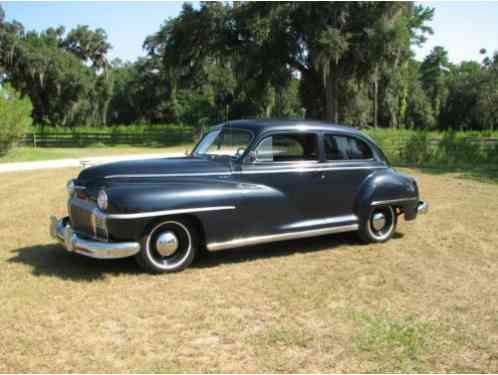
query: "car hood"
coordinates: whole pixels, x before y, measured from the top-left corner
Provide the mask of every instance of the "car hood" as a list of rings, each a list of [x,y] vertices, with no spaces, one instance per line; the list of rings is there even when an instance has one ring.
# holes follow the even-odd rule
[[[142,178],[168,177],[183,176],[187,177],[191,175],[192,177],[230,173],[230,167],[229,161],[225,159],[209,159],[189,157],[183,157],[181,158],[167,158],[140,160],[121,161],[89,167],[83,170],[78,177],[77,184],[82,185],[93,184],[97,182],[110,182],[116,180],[126,180]]]

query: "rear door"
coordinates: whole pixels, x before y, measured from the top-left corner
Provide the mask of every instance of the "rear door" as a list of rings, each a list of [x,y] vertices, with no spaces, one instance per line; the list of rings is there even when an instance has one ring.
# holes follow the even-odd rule
[[[361,184],[369,174],[380,168],[385,168],[385,164],[379,161],[370,145],[359,137],[342,133],[324,133],[322,137],[323,141],[324,159],[322,164],[324,168],[324,177],[321,186],[324,190],[321,195],[324,199],[321,214],[325,217],[339,217],[352,215],[355,201]]]

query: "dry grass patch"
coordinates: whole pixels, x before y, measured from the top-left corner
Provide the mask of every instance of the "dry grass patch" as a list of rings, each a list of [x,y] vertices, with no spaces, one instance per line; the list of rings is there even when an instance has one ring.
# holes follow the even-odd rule
[[[65,214],[65,181],[77,173],[77,169],[0,174],[0,371],[92,371],[190,372],[209,371],[259,372],[266,371],[328,372],[343,371],[463,371],[498,372],[498,226],[495,221],[498,210],[498,185],[461,179],[452,174],[430,175],[412,171],[419,179],[423,196],[431,205],[430,213],[413,223],[400,222],[398,233],[392,241],[381,245],[361,245],[352,233],[221,252],[196,262],[185,272],[170,275],[154,276],[141,273],[132,260],[98,261],[67,253],[48,238],[48,214]]]

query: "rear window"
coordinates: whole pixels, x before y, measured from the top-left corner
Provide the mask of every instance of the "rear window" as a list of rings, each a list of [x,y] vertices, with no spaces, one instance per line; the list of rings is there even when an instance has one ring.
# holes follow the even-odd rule
[[[327,160],[365,160],[374,158],[370,147],[364,142],[356,138],[347,136],[329,134],[325,134],[324,139],[325,152]]]

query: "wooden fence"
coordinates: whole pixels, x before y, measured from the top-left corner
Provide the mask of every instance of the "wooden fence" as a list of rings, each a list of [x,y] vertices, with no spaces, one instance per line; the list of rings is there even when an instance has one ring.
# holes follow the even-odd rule
[[[444,147],[461,147],[462,144],[472,146],[486,150],[493,149],[498,146],[498,137],[466,137],[464,138],[459,138],[451,141]],[[388,138],[387,140],[389,144],[383,144],[384,147],[388,147],[392,146],[397,148],[404,149],[410,142],[414,142],[414,138],[409,135],[401,135],[400,137],[396,137]],[[427,143],[427,146],[432,147],[442,146],[442,142],[446,141],[444,137],[432,137],[423,141]]]
[[[380,146],[391,162],[396,165],[404,164],[415,165],[438,164],[451,165],[463,164],[468,165],[475,163],[482,165],[498,165],[498,137],[434,137],[428,138],[421,136],[408,136],[390,137],[379,140]]]
[[[162,145],[166,146],[184,143],[190,143],[195,142],[199,135],[194,135],[191,129],[170,129],[166,130],[163,129],[159,130],[146,130],[141,133],[61,133],[28,133],[20,143],[22,145],[36,147],[83,147],[95,144],[114,145],[121,144],[125,144],[137,146]],[[484,151],[490,151],[498,148],[498,137],[467,137],[449,145],[444,145],[447,149],[452,147],[457,148],[462,147],[462,141],[467,145],[471,145]],[[402,135],[399,137],[391,137],[380,143],[383,149],[390,154],[402,153],[409,148],[409,143],[413,142],[413,137]],[[433,137],[426,140],[428,148],[434,148],[443,147],[444,137]]]
[[[95,144],[113,145],[120,144],[125,144],[137,146],[158,145],[172,145],[184,143],[193,143],[194,136],[191,130],[180,130],[174,129],[172,130],[147,130],[141,133],[62,133],[28,133],[20,143],[22,145],[36,147],[83,147]]]

